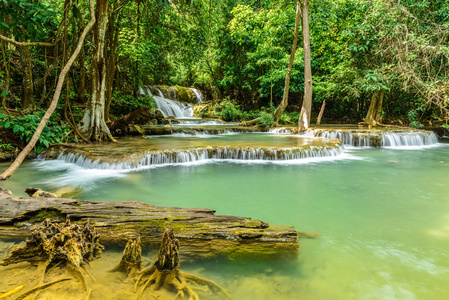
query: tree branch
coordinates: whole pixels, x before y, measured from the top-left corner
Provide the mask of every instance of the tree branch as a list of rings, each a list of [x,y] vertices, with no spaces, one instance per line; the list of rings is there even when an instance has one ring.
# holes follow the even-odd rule
[[[87,35],[90,31],[94,25],[96,21],[95,14],[95,9],[94,5],[93,0],[89,0],[90,6],[91,17],[90,21],[84,29],[80,37],[77,45],[72,55],[62,70],[59,76],[58,81],[54,95],[49,107],[44,115],[31,139],[27,145],[19,154],[15,160],[7,170],[3,172],[0,176],[0,180],[7,180],[18,168],[26,157],[31,151],[33,149],[49,119],[56,108],[64,83],[67,74],[82,48],[85,39]]]

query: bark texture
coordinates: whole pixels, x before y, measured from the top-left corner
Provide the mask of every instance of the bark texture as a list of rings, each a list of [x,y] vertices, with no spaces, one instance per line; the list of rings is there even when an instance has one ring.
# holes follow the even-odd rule
[[[78,126],[79,131],[86,139],[94,141],[100,141],[108,139],[115,141],[112,137],[108,128],[105,122],[105,104],[106,96],[107,74],[107,63],[105,55],[106,37],[106,32],[109,14],[109,0],[98,0],[96,6],[95,15],[97,21],[94,30],[93,41],[94,49],[91,66],[91,94],[83,118]]]
[[[298,234],[293,228],[284,226],[271,226],[261,221],[241,217],[216,215],[214,210],[202,208],[184,208],[158,207],[145,203],[132,201],[120,202],[85,202],[73,199],[57,198],[24,198],[12,196],[10,192],[0,189],[0,238],[23,238],[30,235],[33,224],[40,223],[43,219],[48,218],[55,222],[64,222],[69,215],[73,223],[82,225],[86,220],[90,220],[90,225],[95,227],[100,235],[101,241],[105,246],[119,246],[124,247],[130,237],[139,236],[146,249],[157,248],[166,225],[174,227],[177,233],[177,238],[183,246],[183,255],[195,258],[211,258],[223,256],[231,258],[249,257],[253,258],[296,257],[298,249]]]
[[[309,21],[309,0],[303,0],[302,13],[302,24],[304,55],[304,98],[302,106],[298,123],[298,127],[299,131],[303,131],[308,129],[310,125],[311,112],[312,104],[312,83],[311,60],[310,38]]]
[[[373,94],[372,98],[364,123],[369,126],[376,126],[380,124],[383,102],[385,91],[377,91]]]
[[[322,117],[324,113],[324,112],[326,101],[324,100],[321,107],[320,112],[317,119],[316,125],[320,125]]]

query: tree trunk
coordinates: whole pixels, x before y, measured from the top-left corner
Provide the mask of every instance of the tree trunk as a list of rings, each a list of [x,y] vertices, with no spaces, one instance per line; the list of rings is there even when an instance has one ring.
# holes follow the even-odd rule
[[[79,77],[80,75],[80,79],[78,84],[77,99],[79,103],[84,103],[86,102],[85,95],[86,77],[85,58],[85,54],[84,47],[82,47],[80,52],[78,61],[79,65],[80,72]],[[82,17],[81,15],[80,15],[78,24],[80,33],[81,35],[81,29],[83,24]]]
[[[304,56],[304,98],[298,123],[298,127],[299,131],[303,131],[308,129],[310,125],[311,112],[312,102],[312,83],[311,60],[310,38],[309,23],[309,0],[304,0],[303,4],[302,13],[302,24]]]
[[[316,125],[320,125],[322,117],[323,116],[326,102],[325,99],[322,104],[322,106],[320,110],[316,124]]]
[[[301,13],[301,4],[300,0],[297,0],[295,21],[294,36],[293,44],[286,76],[283,97],[281,102],[277,108],[274,113],[274,121],[277,123],[288,104],[288,100],[290,80],[292,70],[297,46],[297,42],[299,27],[299,21]]]
[[[23,74],[22,87],[22,109],[25,114],[31,114],[34,110],[34,102],[33,79],[31,66],[31,58],[29,50],[29,46],[20,46],[21,58],[22,70]]]
[[[369,126],[378,126],[376,125],[380,122],[381,116],[382,108],[385,91],[377,91],[373,94],[372,98],[367,114],[365,118],[365,124]]]
[[[111,100],[112,99],[113,85],[116,67],[115,60],[115,53],[118,44],[119,26],[116,26],[115,19],[114,15],[112,15],[108,27],[109,56],[107,62],[107,83],[106,92],[105,115],[106,121],[110,121],[109,113]]]
[[[79,39],[77,46],[74,51],[72,55],[67,63],[61,71],[59,76],[58,81],[54,95],[49,107],[40,122],[35,132],[27,145],[19,154],[15,160],[7,170],[3,172],[0,176],[0,180],[7,180],[18,168],[26,157],[34,147],[40,136],[49,119],[56,108],[63,86],[65,79],[65,77],[70,69],[74,61],[78,55],[83,44],[85,38],[95,23],[94,7],[93,0],[90,0],[91,20],[85,28]]]
[[[109,138],[110,140],[115,141],[111,135],[109,130],[105,122],[105,116],[104,111],[106,94],[107,64],[105,56],[105,47],[106,31],[109,14],[109,0],[98,0],[97,2],[95,15],[97,20],[94,30],[93,43],[94,49],[91,66],[91,94],[82,120],[81,120],[78,128],[80,132],[86,139],[94,141],[101,141]]]

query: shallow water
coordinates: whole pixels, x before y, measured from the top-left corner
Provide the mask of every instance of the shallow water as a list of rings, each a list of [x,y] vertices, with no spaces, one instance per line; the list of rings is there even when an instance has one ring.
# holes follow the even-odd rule
[[[449,269],[449,144],[431,148],[408,150],[386,149],[350,149],[341,157],[330,160],[276,163],[213,161],[179,165],[171,165],[131,172],[99,170],[86,170],[69,164],[63,165],[57,162],[27,162],[10,180],[1,184],[18,195],[29,185],[52,191],[61,184],[72,184],[85,189],[80,199],[101,201],[140,200],[160,206],[205,207],[217,210],[217,214],[227,214],[251,217],[273,224],[292,225],[299,231],[320,232],[321,236],[314,239],[301,239],[299,259],[291,261],[275,261],[217,260],[180,264],[184,270],[215,280],[232,293],[235,299],[447,299]],[[116,258],[109,263],[111,267],[118,262]],[[96,264],[108,264],[107,260]],[[1,169],[7,166],[1,163]],[[108,254],[115,257],[120,254]]]

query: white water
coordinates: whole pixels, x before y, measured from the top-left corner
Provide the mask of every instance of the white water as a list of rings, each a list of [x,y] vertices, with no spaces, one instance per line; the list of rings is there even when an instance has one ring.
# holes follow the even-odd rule
[[[419,131],[420,132],[412,132],[392,133],[386,132],[382,134],[382,144],[381,142],[382,147],[390,147],[394,148],[399,147],[403,148],[404,147],[414,147],[431,146],[437,144],[438,140],[436,134],[432,132],[432,133],[423,132]]]
[[[192,89],[192,90],[196,97],[196,102],[199,103],[203,101],[203,98],[201,94],[197,89],[193,88]]]
[[[142,95],[149,95],[153,96],[157,109],[161,111],[164,117],[169,117],[171,116],[177,118],[177,119],[188,118],[188,119],[193,118],[193,110],[192,105],[182,103],[178,101],[165,98],[163,94],[160,89],[156,87],[152,87],[160,96],[155,96],[151,91],[151,87],[147,86],[139,87],[139,93]]]
[[[435,133],[422,131],[406,131],[402,132],[381,132],[381,147],[395,148],[400,149],[418,149],[424,147],[434,146],[438,144],[438,139]],[[315,131],[313,132],[315,136],[325,138],[336,138],[341,140],[344,145],[360,147],[371,147],[375,141],[372,140],[369,134],[358,132],[339,130],[333,131]]]
[[[156,165],[165,165],[180,164],[211,160],[214,161],[220,160],[227,161],[231,160],[248,161],[263,161],[267,162],[282,161],[294,161],[298,160],[316,158],[337,157],[343,153],[341,147],[315,146],[306,147],[298,147],[279,149],[267,149],[247,147],[237,148],[239,147],[209,147],[186,150],[174,150],[152,151],[144,155],[140,162],[134,163],[125,161],[114,164],[102,162],[98,160],[93,161],[79,154],[67,153],[61,153],[57,160],[72,164],[87,169],[108,170],[131,171],[149,167]]]
[[[160,96],[153,96],[154,99],[158,110],[160,110],[164,116],[164,117],[168,117],[172,116],[178,119],[181,118],[192,118],[193,116],[193,110],[191,105],[184,104],[180,102],[173,100],[168,99],[159,97]]]
[[[371,140],[369,135],[363,135],[357,134],[353,132],[343,131],[327,131],[323,132],[314,132],[314,135],[318,137],[327,138],[335,138],[341,140],[344,145],[354,146],[361,147],[370,147],[371,145]]]

